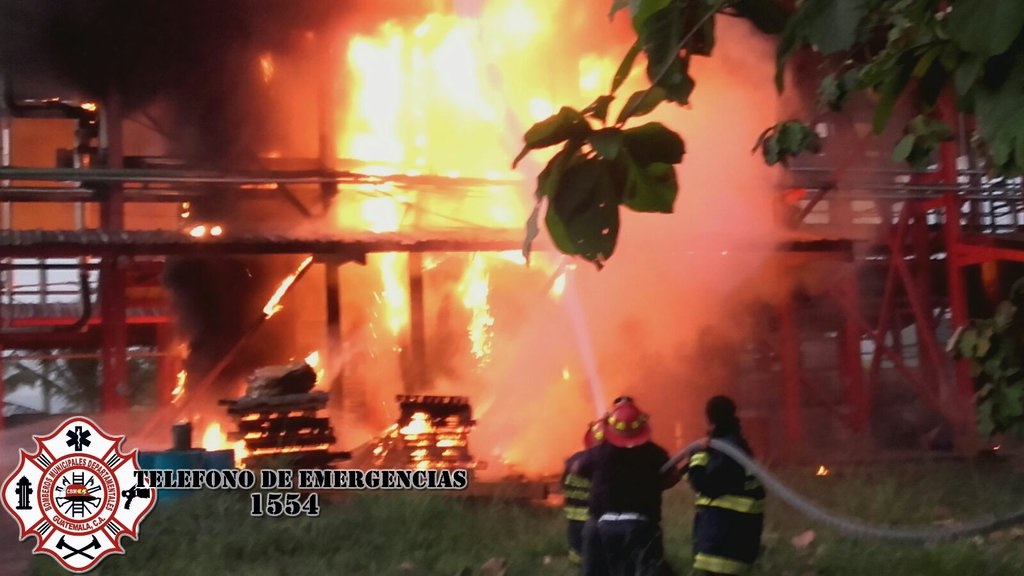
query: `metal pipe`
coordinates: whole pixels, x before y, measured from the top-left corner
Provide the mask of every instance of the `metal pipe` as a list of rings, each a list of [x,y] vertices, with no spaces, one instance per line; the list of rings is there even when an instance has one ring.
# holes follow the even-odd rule
[[[386,183],[419,185],[428,184],[450,186],[454,185],[481,186],[519,185],[520,181],[480,178],[469,178],[426,175],[418,176],[398,174],[380,176],[348,171],[335,171],[311,170],[241,174],[226,174],[204,171],[99,168],[95,169],[37,168],[1,168],[0,179],[63,182],[121,182],[235,184],[317,184],[332,183],[373,184]]]
[[[47,262],[45,260],[38,264],[10,263],[8,262],[0,262],[0,270],[35,270],[39,269],[58,270],[74,270],[83,268],[92,270],[100,267],[95,263],[66,263],[68,264]],[[51,292],[52,295],[57,292]]]

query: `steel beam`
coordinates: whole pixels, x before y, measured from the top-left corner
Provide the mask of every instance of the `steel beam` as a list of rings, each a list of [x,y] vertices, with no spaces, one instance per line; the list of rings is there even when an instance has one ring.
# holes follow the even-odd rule
[[[125,266],[117,254],[107,254],[102,258],[100,274],[100,307],[103,320],[102,326],[101,369],[102,378],[101,391],[101,407],[104,412],[124,408],[128,403],[129,388],[127,358],[127,305],[126,290],[127,278]],[[123,128],[120,102],[117,95],[110,95],[104,103],[101,124],[101,147],[107,168],[120,168],[123,164]],[[100,210],[101,227],[105,233],[118,233],[124,231],[124,195],[120,183],[112,182],[105,189],[106,196]]]

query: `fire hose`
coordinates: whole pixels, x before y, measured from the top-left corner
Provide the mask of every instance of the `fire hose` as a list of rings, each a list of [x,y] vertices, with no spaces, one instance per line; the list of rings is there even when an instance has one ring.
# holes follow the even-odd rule
[[[991,533],[1024,523],[1024,508],[1003,517],[983,517],[951,527],[895,527],[870,524],[859,519],[839,515],[825,510],[785,485],[782,481],[732,443],[716,438],[709,441],[701,440],[691,444],[670,459],[662,468],[663,473],[669,471],[694,453],[710,447],[724,454],[744,467],[748,473],[756,476],[769,491],[802,514],[848,537],[861,540],[883,540],[907,543],[928,543],[966,539]]]

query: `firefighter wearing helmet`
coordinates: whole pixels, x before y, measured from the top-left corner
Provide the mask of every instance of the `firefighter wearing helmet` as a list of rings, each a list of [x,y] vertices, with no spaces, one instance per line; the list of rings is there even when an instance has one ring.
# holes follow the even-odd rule
[[[583,528],[589,517],[588,508],[591,484],[588,479],[572,472],[575,463],[583,457],[585,450],[590,449],[604,440],[604,430],[602,421],[598,420],[588,424],[583,440],[584,449],[575,453],[566,461],[562,481],[564,500],[564,509],[567,522],[568,557],[571,563],[580,564],[582,557],[582,548]]]
[[[591,480],[589,507],[590,517],[584,528],[582,572],[583,576],[609,576],[623,574],[642,576],[655,576],[665,569],[662,535],[660,528],[662,491],[678,483],[682,475],[675,469],[663,475],[659,470],[670,460],[667,452],[652,441],[648,415],[641,411],[632,399],[620,397],[601,424],[604,434],[604,441],[585,451],[573,467],[573,473]]]

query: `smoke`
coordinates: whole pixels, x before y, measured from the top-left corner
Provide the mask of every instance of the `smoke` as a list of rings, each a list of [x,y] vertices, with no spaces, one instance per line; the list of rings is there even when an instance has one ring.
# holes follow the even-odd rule
[[[777,175],[749,151],[760,130],[776,121],[777,101],[771,82],[773,70],[773,45],[743,22],[721,17],[717,23],[719,37],[713,59],[694,59],[691,72],[698,85],[687,110],[667,108],[656,117],[681,132],[689,150],[678,173],[681,191],[672,216],[624,213],[618,250],[602,272],[582,264],[575,272],[604,382],[607,406],[616,395],[629,393],[651,414],[656,439],[669,447],[703,433],[703,403],[736,373],[736,361],[726,355],[751,332],[744,302],[771,291],[782,279],[762,275],[780,233],[774,227],[771,201]],[[548,389],[544,402],[517,400],[531,395],[505,394],[501,413],[532,413],[532,417],[551,424],[543,442],[531,437],[526,446],[558,446],[556,450],[519,449],[524,466],[537,470],[554,470],[559,459],[579,446],[584,425],[593,412],[584,391],[560,384],[562,389]],[[538,365],[538,358],[566,352],[552,349],[551,337],[523,337],[516,352],[520,365]],[[537,387],[555,386],[539,381]]]

